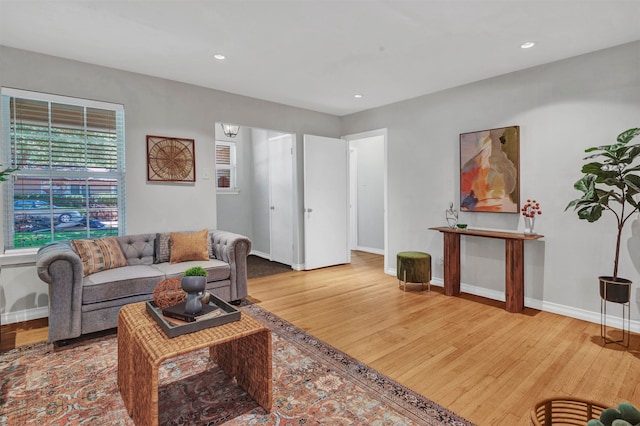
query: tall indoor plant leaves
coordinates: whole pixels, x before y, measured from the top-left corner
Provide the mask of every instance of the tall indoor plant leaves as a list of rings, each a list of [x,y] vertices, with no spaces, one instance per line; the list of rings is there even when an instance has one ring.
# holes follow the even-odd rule
[[[609,211],[615,216],[617,223],[617,235],[614,262],[613,279],[617,278],[622,231],[627,221],[640,207],[639,203],[635,196],[640,193],[640,144],[629,144],[633,139],[640,134],[640,128],[631,128],[619,134],[615,144],[593,147],[585,150],[589,155],[583,159],[589,163],[583,165],[581,170],[584,176],[574,184],[574,188],[582,193],[581,197],[573,200],[568,204],[565,211],[572,207],[577,213],[579,218],[592,222],[599,220],[605,211]]]
[[[14,172],[18,170],[17,168],[5,168],[4,170],[0,170],[0,182],[6,181],[7,180],[9,175]]]

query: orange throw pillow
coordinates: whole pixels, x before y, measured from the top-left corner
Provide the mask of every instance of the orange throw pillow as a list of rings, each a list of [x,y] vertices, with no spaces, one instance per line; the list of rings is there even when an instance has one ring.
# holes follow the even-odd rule
[[[207,241],[209,234],[208,228],[200,231],[192,233],[170,233],[170,264],[196,260],[209,260]]]

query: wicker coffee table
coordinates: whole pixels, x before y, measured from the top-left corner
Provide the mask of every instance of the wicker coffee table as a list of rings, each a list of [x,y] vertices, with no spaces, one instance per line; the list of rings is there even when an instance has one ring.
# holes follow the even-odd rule
[[[126,305],[120,311],[118,321],[118,386],[127,410],[137,426],[158,424],[158,369],[161,363],[171,358],[204,348],[209,348],[211,359],[228,375],[236,378],[237,383],[265,409],[270,412],[272,404],[272,373],[271,332],[266,326],[246,314],[240,320],[171,338],[167,337],[157,323],[146,313],[145,302]]]

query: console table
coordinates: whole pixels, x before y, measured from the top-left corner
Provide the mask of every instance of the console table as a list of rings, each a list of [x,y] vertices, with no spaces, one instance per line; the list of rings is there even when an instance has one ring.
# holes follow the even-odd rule
[[[544,235],[532,234],[527,234],[485,230],[463,229],[453,229],[446,227],[434,227],[428,229],[443,232],[444,244],[444,294],[450,296],[460,295],[460,235],[501,239],[505,240],[505,261],[506,265],[505,288],[506,310],[514,313],[521,312],[524,308],[524,241],[540,239]]]

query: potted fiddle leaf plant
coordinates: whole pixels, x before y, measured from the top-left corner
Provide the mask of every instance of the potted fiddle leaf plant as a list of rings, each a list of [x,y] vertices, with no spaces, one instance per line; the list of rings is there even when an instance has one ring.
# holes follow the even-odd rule
[[[18,170],[17,168],[5,168],[4,170],[0,170],[0,182],[6,181],[7,180],[9,175],[14,172]],[[0,320],[0,324],[1,326],[1,322]]]
[[[605,300],[620,303],[625,303],[629,301],[632,281],[618,276],[618,269],[623,228],[632,215],[638,211],[640,206],[637,196],[640,192],[640,144],[630,142],[640,134],[640,128],[631,128],[618,135],[616,143],[589,148],[585,150],[588,156],[583,159],[588,162],[582,166],[583,177],[574,184],[574,188],[582,193],[581,197],[570,201],[565,210],[572,208],[577,212],[579,219],[586,220],[591,223],[599,220],[604,212],[609,212],[616,218],[617,234],[614,256],[613,275],[599,277],[600,295]]]
[[[0,182],[6,181],[8,179],[8,175],[18,170],[17,168],[5,168],[5,169],[0,171]]]

